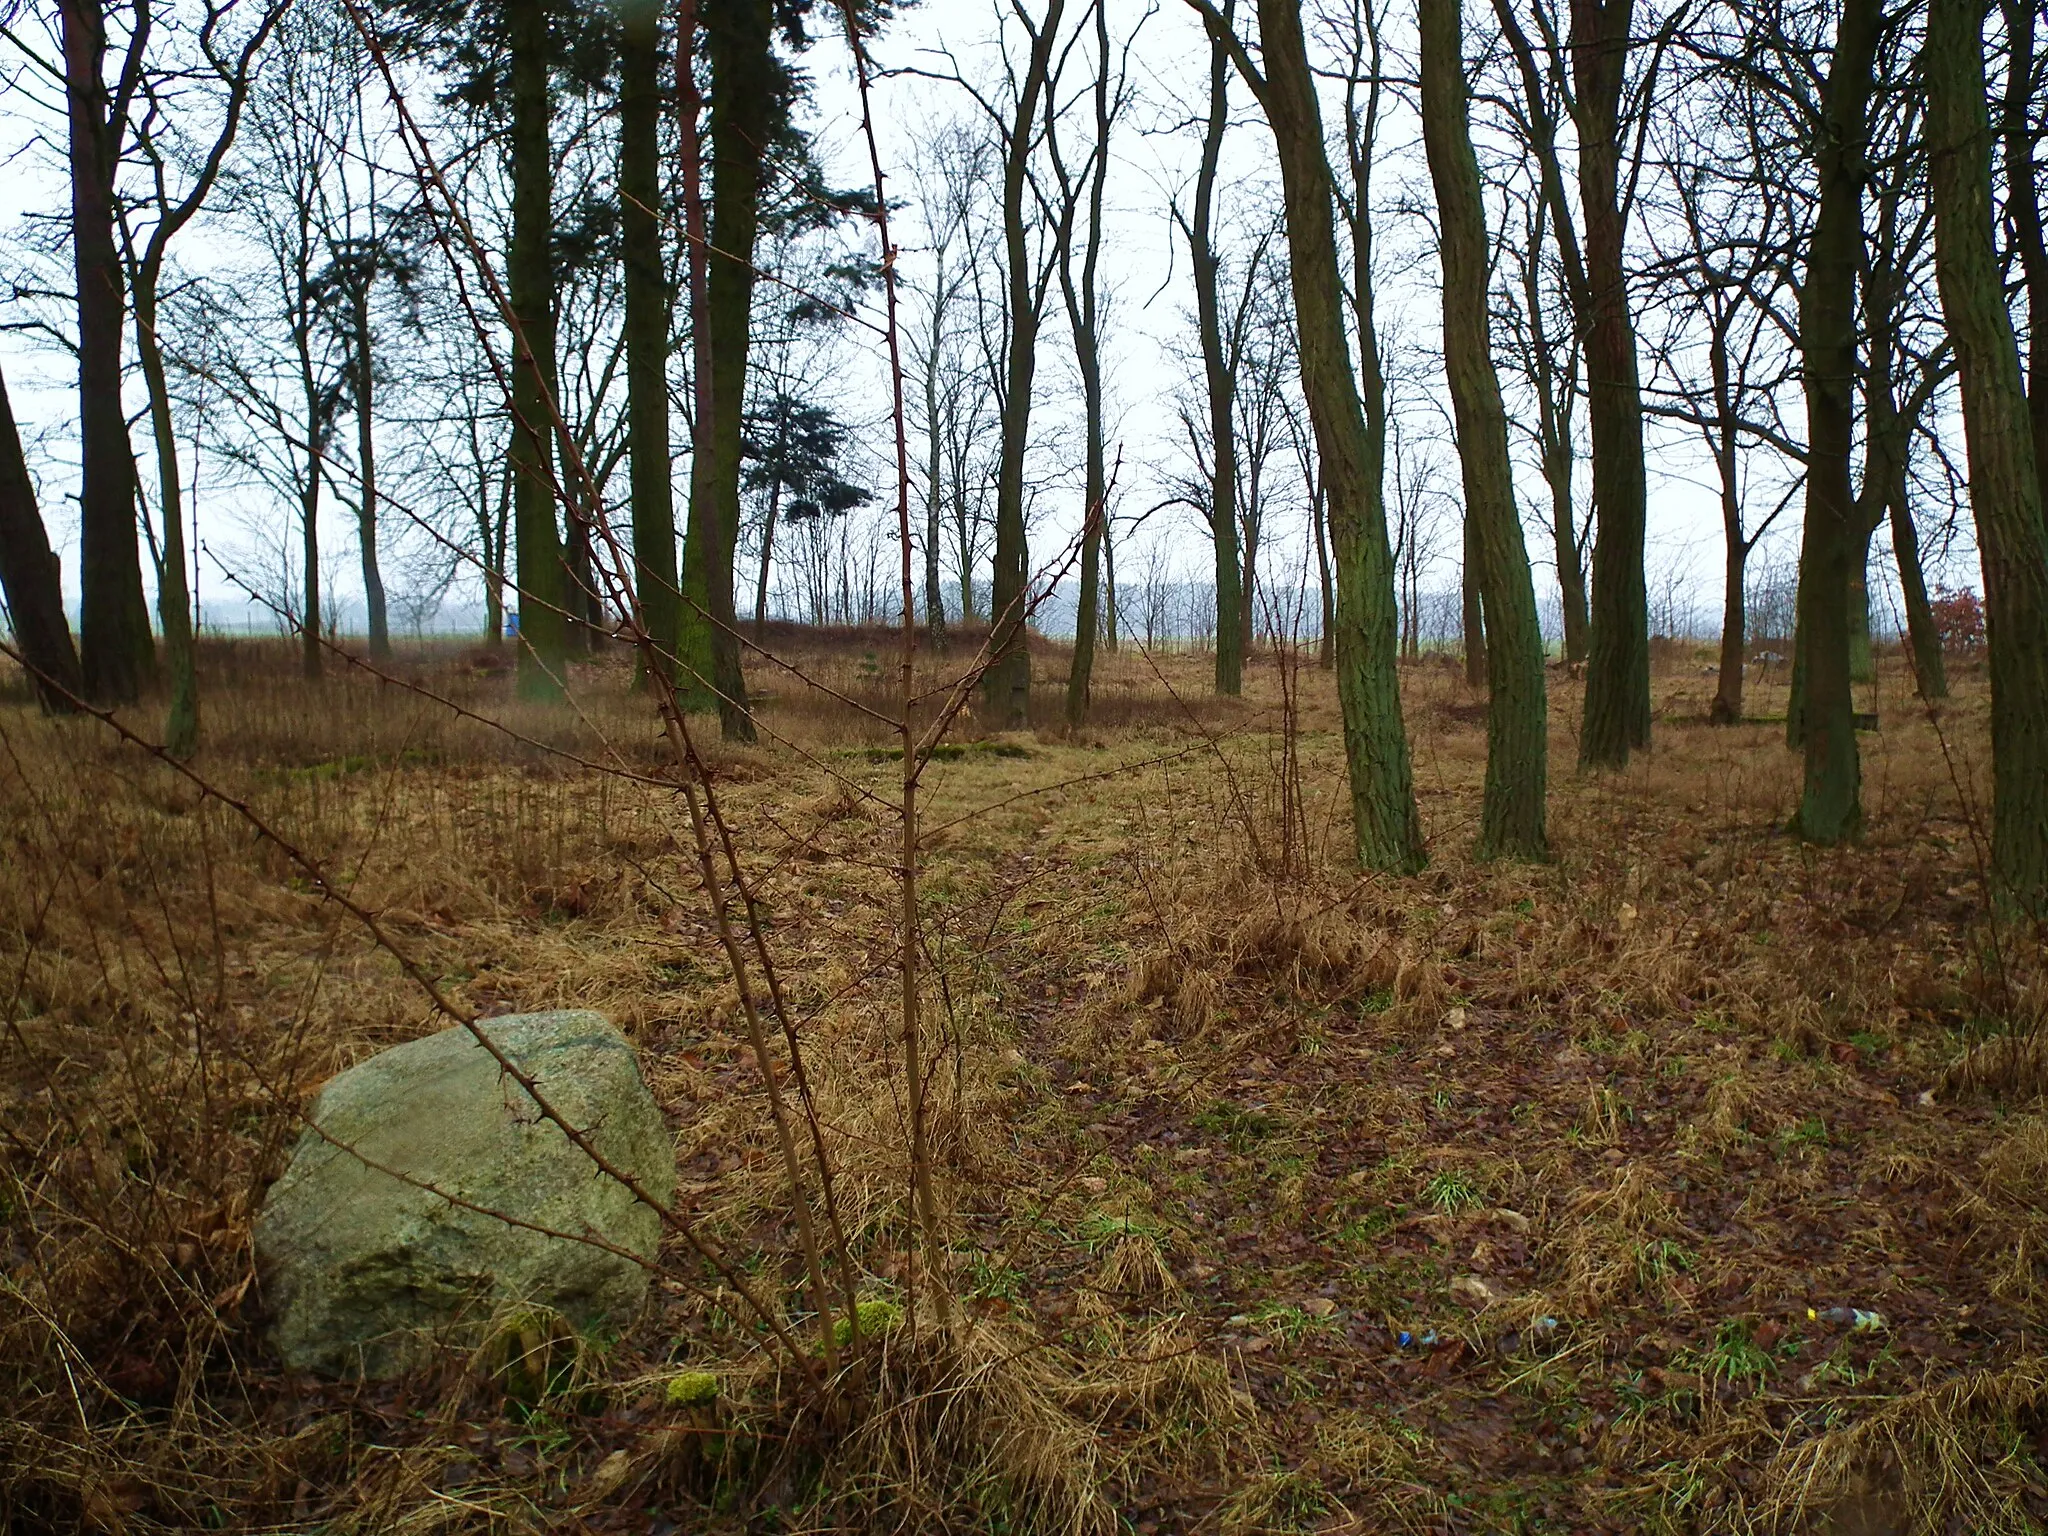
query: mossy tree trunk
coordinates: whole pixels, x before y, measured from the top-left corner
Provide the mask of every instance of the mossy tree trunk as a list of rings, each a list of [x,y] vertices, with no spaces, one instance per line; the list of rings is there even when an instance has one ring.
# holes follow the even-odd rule
[[[1467,687],[1483,691],[1488,686],[1488,656],[1481,568],[1480,533],[1474,520],[1468,496],[1462,528],[1461,595],[1461,629],[1464,677]]]
[[[519,622],[517,684],[520,697],[546,701],[564,696],[568,650],[567,590],[556,511],[557,485],[553,465],[555,377],[554,282],[552,259],[552,158],[550,142],[549,27],[545,0],[504,0],[511,82],[510,148],[513,210],[507,280],[516,332],[513,343],[513,420],[509,456],[512,463]]]
[[[1050,0],[1033,31],[1011,122],[1006,127],[1001,198],[1008,329],[1004,386],[1000,406],[1000,436],[991,591],[991,661],[982,678],[982,705],[990,725],[1002,730],[1021,729],[1029,724],[1031,676],[1027,615],[1030,579],[1024,481],[1036,368],[1036,349],[1045,296],[1044,283],[1037,281],[1027,238],[1025,201],[1041,105],[1047,89],[1055,42],[1064,16],[1064,0]]]
[[[134,461],[122,399],[122,333],[125,316],[125,285],[115,235],[114,180],[118,125],[125,121],[133,71],[122,70],[121,100],[109,92],[104,76],[107,42],[105,16],[99,0],[65,0],[59,5],[68,114],[71,221],[78,323],[81,585],[80,650],[84,688],[93,699],[109,705],[133,701],[155,675],[154,644],[141,574]]]
[[[1814,148],[1819,196],[1800,292],[1799,336],[1809,437],[1804,531],[1800,563],[1796,673],[1797,726],[1804,755],[1804,782],[1795,828],[1805,840],[1827,846],[1852,841],[1861,833],[1860,764],[1853,726],[1850,644],[1851,579],[1865,543],[1851,482],[1857,347],[1857,294],[1863,242],[1862,199],[1867,115],[1881,15],[1880,0],[1845,0],[1821,101],[1821,130]]]
[[[1480,179],[1470,135],[1459,0],[1420,0],[1421,102],[1425,147],[1435,189],[1438,218],[1445,366],[1453,403],[1465,501],[1466,546],[1485,608],[1484,659],[1489,690],[1488,754],[1478,851],[1481,858],[1546,859],[1547,718],[1542,641],[1530,566],[1514,496],[1506,417],[1490,348],[1488,289],[1489,248]],[[1468,652],[1480,633],[1468,629]]]
[[[2025,384],[2040,501],[2048,507],[2048,233],[2044,233],[2042,197],[2034,151],[2041,132],[2041,112],[2036,103],[2037,70],[2034,43],[2039,0],[2000,0],[2007,37],[2007,81],[2001,113],[2006,194],[2004,207],[2021,269],[2029,316]]]
[[[1300,9],[1293,0],[1259,0],[1263,74],[1232,36],[1232,56],[1260,99],[1275,137],[1281,170],[1302,383],[1322,466],[1337,584],[1336,662],[1358,858],[1366,868],[1411,873],[1426,862],[1398,687],[1392,558],[1383,504],[1383,452],[1370,433],[1351,370],[1335,241],[1333,191],[1313,73],[1309,65]],[[1203,16],[1214,37],[1228,32],[1220,13],[1205,5]]]
[[[1624,260],[1625,230],[1619,190],[1621,107],[1633,18],[1633,0],[1572,0],[1570,42],[1579,148],[1578,177],[1583,220],[1587,313],[1582,314],[1597,525],[1593,558],[1590,628],[1580,760],[1584,767],[1619,767],[1651,741],[1650,682],[1645,554],[1647,501],[1641,390]]]
[[[677,631],[677,573],[667,371],[672,309],[662,248],[659,155],[661,36],[661,0],[627,0],[620,13],[620,192],[632,544],[639,620],[654,643],[651,651],[664,675],[649,681],[659,688],[674,680],[667,656]],[[682,68],[689,67],[687,38],[679,47]]]
[[[1976,0],[1931,0],[1922,69],[1928,92],[1932,198],[1936,219],[1937,276],[1942,306],[1959,364],[1972,503],[1984,578],[1990,677],[1994,799],[1992,871],[2000,902],[2039,917],[2048,912],[2048,653],[2048,527],[2019,357],[1994,236],[1989,127],[1983,62],[1982,9]]]

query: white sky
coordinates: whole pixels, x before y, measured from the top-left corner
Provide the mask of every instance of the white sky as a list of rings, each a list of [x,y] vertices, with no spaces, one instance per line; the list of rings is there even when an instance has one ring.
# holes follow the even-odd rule
[[[1113,424],[1111,452],[1123,451],[1118,510],[1128,517],[1163,499],[1165,482],[1187,468],[1174,417],[1174,396],[1190,385],[1186,355],[1194,349],[1188,265],[1168,222],[1168,201],[1191,186],[1199,128],[1188,121],[1206,110],[1207,45],[1194,14],[1178,0],[1109,0],[1113,40],[1147,16],[1134,55],[1138,97],[1116,132],[1102,275],[1113,300],[1106,349]],[[1439,313],[1431,232],[1422,214],[1396,211],[1396,201],[1429,202],[1415,120],[1396,94],[1388,103],[1376,173],[1381,320],[1390,373],[1420,380],[1397,405],[1409,419],[1412,437],[1444,419],[1436,352]],[[1722,536],[1709,466],[1681,435],[1650,425],[1651,572],[1707,616],[1719,611]],[[0,354],[54,539],[75,567],[75,374],[71,360],[40,337],[0,331]],[[60,211],[68,201],[61,160],[43,136],[60,132],[44,88],[29,92],[19,71],[0,99],[0,240],[0,321],[19,321],[26,310],[7,296],[24,271],[17,243],[26,214]],[[930,0],[904,12],[872,50],[882,69],[941,68],[938,49],[951,48],[969,74],[993,77],[998,7],[989,0]],[[1228,237],[1278,201],[1268,131],[1243,85],[1235,83],[1219,227]],[[813,119],[837,182],[866,185],[868,177],[846,51],[836,34],[826,33],[805,61],[817,84]],[[913,136],[930,121],[976,110],[954,87],[901,75],[877,82],[878,124],[893,196],[910,195],[906,166]],[[1039,432],[1048,464],[1077,467],[1081,457],[1077,390],[1056,289],[1041,342]],[[1199,580],[1210,564],[1205,532],[1188,513],[1161,513],[1118,559],[1125,582],[1136,580],[1147,541],[1160,540],[1176,574]],[[248,497],[209,494],[205,463],[199,464],[196,502],[202,540],[228,561],[252,558],[247,531],[251,517],[272,516]],[[1080,516],[1078,484],[1043,491],[1032,548],[1041,558],[1070,538]],[[1532,475],[1524,487],[1527,537],[1545,607],[1555,596],[1544,491]],[[345,610],[360,597],[346,512],[331,505],[322,530]],[[886,398],[878,349],[840,369],[839,393],[857,404]],[[225,257],[221,234],[201,220],[181,238],[176,259],[201,275]],[[241,617],[241,605],[205,561],[198,562],[203,608],[217,619]],[[1299,522],[1270,529],[1266,547],[1280,564],[1300,561],[1305,547]],[[887,461],[886,428],[876,408],[843,413],[872,427],[864,449],[879,470]],[[1429,585],[1455,582],[1456,530],[1447,527]],[[920,235],[915,210],[899,217],[897,236],[915,274]],[[1796,507],[1773,542],[1781,554],[1796,537]],[[1468,21],[1467,55],[1484,43],[1483,17]],[[1282,481],[1296,480],[1285,452],[1274,465]],[[1069,0],[1069,27],[1085,19],[1082,0]],[[1071,92],[1087,67],[1086,48],[1077,53]],[[1445,432],[1446,488],[1456,488]],[[1337,129],[1335,101],[1326,101],[1326,128]]]

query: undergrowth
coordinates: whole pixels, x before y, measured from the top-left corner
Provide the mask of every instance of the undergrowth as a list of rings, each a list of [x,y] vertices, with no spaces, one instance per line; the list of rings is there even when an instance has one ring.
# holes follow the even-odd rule
[[[711,757],[794,1009],[878,1348],[870,1370],[821,1396],[799,1392],[736,1295],[682,1250],[635,1328],[597,1343],[518,1319],[490,1350],[383,1387],[285,1378],[270,1355],[249,1227],[315,1089],[337,1069],[439,1024],[393,962],[227,808],[96,728],[0,704],[0,1218],[0,1525],[61,1530],[1672,1531],[2038,1529],[2048,1510],[2037,1330],[2048,1254],[2039,949],[1993,929],[1977,898],[1969,821],[1924,721],[1868,737],[1866,845],[1816,854],[1781,834],[1797,776],[1772,730],[1662,725],[1657,752],[1625,775],[1554,782],[1551,866],[1471,863],[1484,744],[1457,678],[1426,664],[1405,679],[1432,868],[1403,881],[1347,869],[1340,744],[1326,675],[1254,676],[1244,702],[1207,699],[1198,657],[1104,657],[1103,717],[1085,732],[971,740],[931,764],[925,941],[936,1039],[930,1129],[956,1326],[901,1305],[915,1284],[890,1052],[890,870],[873,855],[896,762],[848,704],[786,685],[762,713],[786,743]],[[590,663],[572,715],[521,708],[501,673],[459,652],[410,657],[413,676],[519,731],[517,739],[360,676],[305,689],[282,647],[210,648],[203,772],[335,868],[442,987],[476,1012],[596,1006],[627,1030],[673,1128],[687,1200],[752,1282],[798,1303],[786,1202],[734,991],[685,866],[671,789],[623,663]],[[864,698],[858,643],[788,636],[808,673]],[[1984,767],[1982,681],[1965,678],[1943,727],[1968,774]],[[1659,681],[1669,717],[1693,715],[1680,672]]]

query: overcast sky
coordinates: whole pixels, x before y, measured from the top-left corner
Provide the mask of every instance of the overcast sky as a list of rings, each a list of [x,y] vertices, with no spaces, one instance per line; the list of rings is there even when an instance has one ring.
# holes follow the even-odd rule
[[[1172,231],[1168,205],[1190,187],[1207,87],[1207,43],[1191,10],[1178,0],[1111,0],[1111,30],[1117,41],[1141,25],[1133,55],[1135,100],[1117,131],[1109,183],[1103,273],[1110,298],[1106,356],[1113,425],[1111,451],[1122,456],[1116,510],[1128,519],[1168,497],[1168,483],[1189,468],[1175,418],[1175,399],[1189,389],[1193,331],[1187,260]],[[1380,314],[1389,360],[1408,437],[1438,436],[1455,492],[1436,351],[1439,320],[1432,235],[1426,218],[1399,205],[1428,205],[1416,120],[1396,91],[1381,129],[1376,186]],[[949,117],[979,112],[963,91],[907,70],[960,71],[989,86],[999,80],[998,6],[987,0],[930,0],[904,12],[874,46],[878,127],[893,198],[913,196],[907,169],[918,136]],[[1650,565],[1654,576],[1708,616],[1720,605],[1721,536],[1709,465],[1684,437],[1651,426]],[[45,517],[73,572],[76,552],[75,373],[70,359],[42,336],[0,331],[0,354],[42,493]],[[59,211],[68,203],[49,94],[15,69],[0,114],[0,214],[9,284],[0,288],[0,320],[20,322],[29,308],[6,295],[26,274],[19,247],[26,214]],[[1039,432],[1046,471],[1035,506],[1034,557],[1044,557],[1070,538],[1080,519],[1080,488],[1070,469],[1081,461],[1078,402],[1063,312],[1054,293],[1041,346]],[[1278,195],[1269,134],[1246,90],[1234,83],[1234,127],[1228,142],[1219,226],[1228,245],[1269,217]],[[869,176],[847,54],[837,35],[822,35],[804,62],[816,81],[810,117],[838,183],[865,184]],[[849,355],[833,371],[843,413],[863,427],[863,458],[877,481],[889,471],[885,376],[878,339],[849,328]],[[250,522],[292,515],[248,490],[212,489],[202,461],[196,502],[201,537],[216,557],[229,563],[255,559]],[[1210,562],[1205,533],[1188,512],[1170,509],[1155,516],[1118,556],[1126,582],[1134,579],[1153,540],[1175,574],[1200,579]],[[1544,606],[1556,596],[1542,485],[1531,476],[1523,486],[1528,539]],[[359,601],[352,535],[338,507],[322,526],[346,613]],[[201,221],[181,239],[177,259],[201,277],[224,258],[221,232]],[[1269,570],[1299,563],[1308,548],[1297,516],[1268,532]],[[219,621],[247,617],[207,560],[199,561],[203,607]],[[897,217],[909,277],[920,274],[923,233],[914,205]],[[1431,584],[1455,582],[1456,529],[1445,526]],[[1286,453],[1274,462],[1284,503],[1298,478]],[[1796,537],[1796,507],[1766,558],[1783,557]],[[1065,90],[1082,88],[1086,49],[1077,52]],[[1468,54],[1485,40],[1477,18],[1468,24]],[[1401,17],[1390,40],[1398,54],[1407,25]],[[1086,9],[1073,0],[1068,25],[1080,24]],[[877,484],[880,506],[893,501],[893,487]],[[1326,105],[1326,125],[1338,124],[1334,100]]]

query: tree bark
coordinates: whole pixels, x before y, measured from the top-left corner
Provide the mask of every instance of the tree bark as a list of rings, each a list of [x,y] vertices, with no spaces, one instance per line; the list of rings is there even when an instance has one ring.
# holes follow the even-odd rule
[[[933,647],[943,649],[946,642],[946,622],[940,550],[943,524],[944,435],[939,377],[944,336],[944,311],[940,294],[934,292],[930,344],[926,350],[922,372],[926,442],[926,511],[924,536],[926,625]]]
[[[1560,594],[1563,660],[1575,664],[1585,661],[1590,624],[1584,563],[1573,496],[1575,456],[1572,435],[1573,396],[1577,386],[1578,339],[1570,337],[1567,363],[1560,369],[1543,314],[1537,247],[1541,244],[1541,216],[1531,226],[1531,249],[1523,267],[1524,296],[1529,319],[1532,371],[1536,385],[1543,477],[1550,494],[1552,534]]]
[[[1724,616],[1718,664],[1717,690],[1710,709],[1710,722],[1719,725],[1739,725],[1743,719],[1746,664],[1746,566],[1748,546],[1738,529],[1725,543],[1724,584]],[[1724,525],[1728,517],[1724,504]]]
[[[764,512],[760,564],[757,577],[755,612],[755,634],[757,643],[765,640],[773,540],[779,517],[779,503],[783,486],[779,477],[770,483],[768,501]]]
[[[1106,508],[1102,529],[1102,550],[1104,589],[1104,600],[1101,633],[1102,648],[1113,655],[1119,648],[1119,612],[1115,574],[1113,529]]]
[[[1799,728],[1804,754],[1804,785],[1795,827],[1805,840],[1828,846],[1854,840],[1861,831],[1860,764],[1853,728],[1850,651],[1850,602],[1854,560],[1862,548],[1851,474],[1857,347],[1857,283],[1862,247],[1862,196],[1867,114],[1882,0],[1845,0],[1821,102],[1822,130],[1815,152],[1820,196],[1799,296],[1799,337],[1808,421],[1808,477],[1798,596]]]
[[[16,644],[26,664],[31,683],[43,708],[50,713],[73,713],[84,688],[78,657],[63,606],[59,561],[50,544],[37,505],[4,378],[0,376],[0,590],[4,590]]]
[[[182,491],[168,381],[158,333],[155,271],[145,272],[133,289],[137,351],[145,381],[158,473],[158,502],[164,533],[157,605],[165,639],[165,657],[171,681],[171,697],[166,716],[164,748],[175,758],[188,758],[197,748],[200,722],[196,670],[196,656],[184,535]]]
[[[2035,3],[2025,0],[2000,0],[2008,38],[2008,75],[2002,114],[2003,154],[2007,193],[2005,208],[2010,220],[2027,297],[2029,321],[2025,384],[2040,501],[2048,507],[2048,236],[2044,236],[2041,192],[2033,145],[2038,134],[2033,112]]]
[[[1383,442],[1374,442],[1351,370],[1335,244],[1333,192],[1313,74],[1309,65],[1299,6],[1292,0],[1258,0],[1265,77],[1256,78],[1249,59],[1238,53],[1239,70],[1254,83],[1275,136],[1281,170],[1304,395],[1314,427],[1326,490],[1337,577],[1337,668],[1357,855],[1366,868],[1412,873],[1426,862],[1398,688],[1392,561],[1383,506]],[[1221,18],[1209,10],[1204,17],[1214,30]]]
[[[545,0],[506,0],[505,11],[511,65],[513,222],[507,275],[510,305],[515,319],[512,462],[520,633],[517,689],[524,699],[561,699],[566,683],[569,605],[556,511],[557,487],[553,467],[555,375],[554,280],[551,255],[552,205],[548,21]]]
[[[1029,722],[1031,671],[1025,608],[1029,600],[1029,558],[1024,513],[1024,476],[1043,289],[1034,290],[1025,226],[1025,192],[1041,100],[1046,89],[1054,43],[1064,14],[1064,0],[1050,0],[1034,34],[1005,146],[1002,205],[1008,323],[1007,369],[1002,403],[991,595],[991,659],[982,680],[983,705],[991,725],[1004,730],[1024,728]]]
[[[1095,0],[1097,59],[1094,87],[1095,135],[1088,193],[1089,223],[1078,287],[1073,277],[1070,240],[1062,243],[1060,274],[1083,391],[1085,444],[1084,517],[1075,640],[1066,697],[1066,718],[1070,729],[1084,725],[1088,714],[1099,618],[1102,532],[1107,515],[1104,409],[1097,279],[1103,232],[1103,207],[1112,120],[1107,0]]]
[[[359,270],[350,284],[355,345],[355,394],[359,480],[358,529],[361,566],[366,598],[369,655],[375,659],[387,658],[391,652],[387,601],[378,552],[378,514],[375,463],[374,416],[374,360],[369,299],[375,267],[374,247],[366,243]]]
[[[659,676],[647,680],[658,689],[674,682],[668,651],[677,633],[677,574],[667,368],[672,313],[662,249],[659,162],[661,0],[630,0],[622,9],[620,40],[620,197],[632,540],[639,619],[650,638]],[[679,68],[689,68],[687,37],[679,46]]]
[[[772,10],[767,0],[733,0],[711,8],[704,22],[711,77],[710,137],[712,172],[706,311],[692,319],[703,331],[709,354],[708,429],[693,460],[690,506],[684,553],[680,661],[685,676],[699,680],[691,701],[699,709],[715,702],[725,739],[750,742],[756,736],[745,690],[734,604],[735,560],[739,525],[744,401],[764,157],[786,102],[786,83],[772,53]]]
[[[1505,411],[1489,346],[1488,242],[1479,172],[1470,137],[1462,44],[1461,0],[1419,0],[1421,104],[1426,154],[1434,182],[1438,215],[1445,367],[1453,403],[1465,500],[1468,560],[1474,560],[1486,619],[1483,644],[1489,688],[1488,752],[1478,857],[1546,859],[1547,717],[1542,641],[1531,572],[1514,495]],[[1468,655],[1479,630],[1468,630]]]
[[[1947,699],[1948,689],[1941,638],[1932,611],[1919,549],[1918,536],[1902,478],[1894,487],[1888,506],[1895,560],[1899,573],[1917,694],[1929,702]]]
[[[318,520],[326,449],[332,422],[331,402],[321,389],[314,370],[313,340],[316,312],[309,290],[311,282],[307,254],[310,247],[302,241],[294,280],[298,291],[293,334],[304,413],[304,477],[300,485],[300,523],[303,590],[300,635],[301,675],[308,682],[319,682],[324,669],[321,629],[322,590]]]
[[[1385,543],[1383,482],[1388,426],[1386,383],[1376,324],[1372,264],[1374,240],[1371,200],[1371,179],[1380,111],[1382,51],[1376,18],[1369,0],[1354,16],[1364,32],[1362,51],[1354,40],[1355,55],[1364,51],[1368,77],[1364,110],[1358,110],[1354,80],[1346,95],[1346,142],[1353,185],[1349,220],[1352,251],[1352,292],[1358,361],[1357,388],[1364,429],[1364,445],[1373,518]],[[1319,541],[1320,578],[1323,586],[1324,631],[1318,659],[1323,667],[1335,665],[1338,598],[1334,589],[1328,552]],[[1320,542],[1329,534],[1331,518],[1326,476],[1317,471],[1315,494],[1321,498],[1321,520],[1316,531]],[[1390,552],[1387,579],[1390,587],[1394,577]],[[1392,609],[1398,633],[1399,609],[1397,603]]]
[[[138,550],[134,460],[122,403],[121,380],[125,287],[114,231],[115,116],[103,75],[107,45],[104,12],[98,0],[62,0],[60,10],[67,97],[73,246],[78,325],[81,557],[80,653],[84,688],[90,697],[107,705],[133,701],[155,675],[155,654]]]
[[[1742,722],[1746,665],[1746,566],[1752,543],[1744,528],[1731,366],[1728,349],[1728,329],[1734,310],[1726,301],[1716,315],[1710,342],[1710,364],[1716,408],[1713,448],[1718,477],[1724,540],[1724,614],[1716,695],[1710,711],[1711,723],[1729,725]]]
[[[1461,593],[1461,633],[1464,675],[1467,686],[1475,690],[1487,689],[1488,684],[1488,657],[1484,605],[1480,575],[1481,562],[1478,528],[1472,517],[1469,502],[1462,527]]]
[[[1579,148],[1578,178],[1585,235],[1585,281],[1589,312],[1583,314],[1596,517],[1585,705],[1579,755],[1582,767],[1619,767],[1651,741],[1650,680],[1645,556],[1647,495],[1642,429],[1643,413],[1634,333],[1624,269],[1625,224],[1619,201],[1620,111],[1633,14],[1633,0],[1571,0],[1571,47]]]
[[[1972,502],[1984,579],[1990,678],[1994,800],[1991,873],[2000,903],[2039,918],[2048,910],[2048,633],[2048,531],[2025,389],[1993,235],[1989,128],[1983,65],[1982,11],[1976,0],[1931,0],[1922,69],[1929,100],[1928,122],[1939,291],[1960,374]]]
[[[1209,503],[1206,512],[1212,538],[1217,638],[1214,661],[1214,686],[1217,693],[1235,696],[1241,692],[1244,649],[1241,635],[1245,605],[1237,517],[1236,382],[1226,357],[1219,288],[1220,266],[1213,235],[1215,194],[1228,118],[1229,51],[1223,41],[1212,38],[1208,108],[1189,232],[1199,340],[1202,355],[1211,447]],[[1227,26],[1232,21],[1236,0],[1226,0],[1222,13]]]
[[[1328,543],[1326,499],[1318,483],[1311,491],[1311,513],[1318,572],[1319,612],[1318,668],[1328,670],[1334,665],[1335,597]]]

